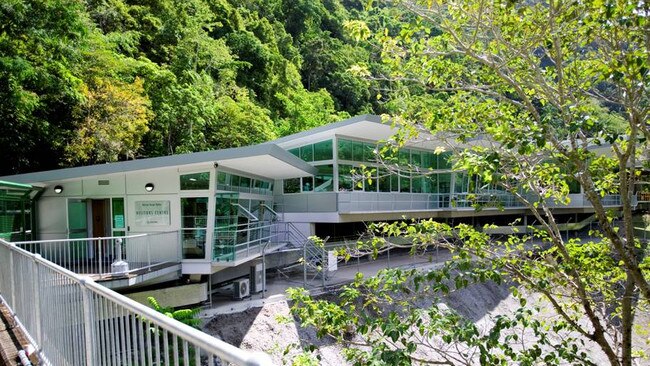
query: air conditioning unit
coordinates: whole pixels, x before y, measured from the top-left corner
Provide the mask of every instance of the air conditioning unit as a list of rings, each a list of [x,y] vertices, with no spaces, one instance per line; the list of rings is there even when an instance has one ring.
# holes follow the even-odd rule
[[[249,296],[250,294],[250,283],[249,279],[245,278],[247,279],[239,279],[234,281],[233,292],[233,297],[236,299],[242,299]]]
[[[265,274],[264,267],[262,262],[257,262],[250,266],[250,271],[251,293],[257,293],[261,292],[265,290]]]

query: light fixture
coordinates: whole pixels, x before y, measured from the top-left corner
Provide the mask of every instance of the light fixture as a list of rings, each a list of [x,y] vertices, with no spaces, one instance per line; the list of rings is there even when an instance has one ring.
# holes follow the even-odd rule
[[[145,190],[148,192],[152,192],[154,189],[154,184],[152,183],[147,183],[145,186]]]
[[[63,189],[64,188],[60,185],[56,185],[54,188],[54,192],[57,194],[58,194],[62,193]]]

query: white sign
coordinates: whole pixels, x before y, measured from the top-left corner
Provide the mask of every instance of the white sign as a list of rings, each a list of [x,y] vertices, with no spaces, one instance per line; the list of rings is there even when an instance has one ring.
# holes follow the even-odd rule
[[[137,226],[166,226],[170,225],[170,201],[135,201],[135,221]]]
[[[337,270],[337,263],[338,257],[337,259],[336,251],[329,251],[327,252],[328,256],[328,270],[329,272],[333,272]]]

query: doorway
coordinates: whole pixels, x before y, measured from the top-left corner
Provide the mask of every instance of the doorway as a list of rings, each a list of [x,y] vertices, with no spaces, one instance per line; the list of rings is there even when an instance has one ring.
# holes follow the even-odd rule
[[[91,215],[92,219],[91,232],[91,237],[111,237],[110,209],[110,203],[109,199],[91,199]]]

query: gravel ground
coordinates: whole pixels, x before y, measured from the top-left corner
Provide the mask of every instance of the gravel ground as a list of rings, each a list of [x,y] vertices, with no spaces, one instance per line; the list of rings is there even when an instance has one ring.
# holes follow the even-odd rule
[[[321,357],[321,365],[348,365],[342,352],[342,347],[336,344],[330,339],[318,339],[313,329],[301,328],[299,324],[293,321],[286,301],[282,300],[277,302],[267,303],[263,307],[251,308],[240,313],[218,315],[206,322],[203,330],[241,348],[269,353],[277,365],[290,364],[292,359],[302,348],[312,345],[318,347],[317,354]],[[512,314],[518,307],[518,300],[510,296],[507,285],[498,285],[490,283],[473,286],[450,294],[445,302],[450,307],[475,322],[481,329],[489,327],[493,317],[499,314]],[[637,329],[636,346],[644,348],[646,353],[650,353],[649,341],[647,332],[650,327],[650,316],[646,313],[637,316]],[[586,341],[585,347],[595,364],[608,364],[607,360],[597,346]],[[553,317],[553,312],[545,308],[541,302],[543,309],[539,317]],[[650,365],[650,360],[639,361],[638,365]],[[426,300],[422,300],[422,306],[431,305]],[[530,297],[529,304],[538,299]],[[425,353],[420,356],[433,356]]]

